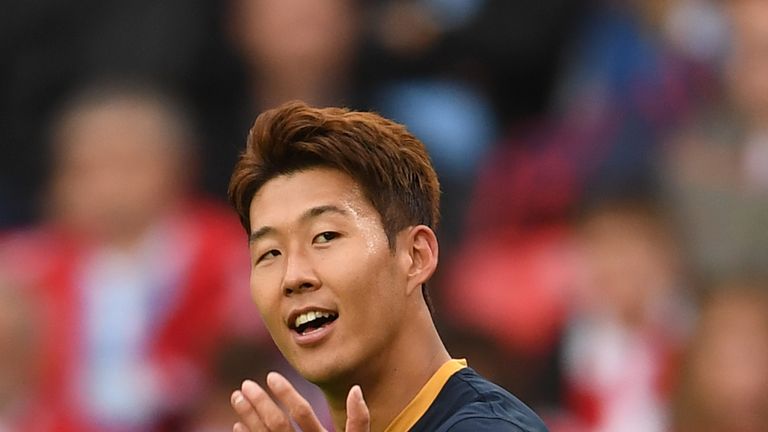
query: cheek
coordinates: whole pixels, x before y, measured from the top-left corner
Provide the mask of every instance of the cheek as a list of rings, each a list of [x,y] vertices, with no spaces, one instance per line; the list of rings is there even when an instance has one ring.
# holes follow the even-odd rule
[[[261,316],[265,324],[271,330],[273,326],[280,322],[280,313],[279,302],[280,298],[279,287],[276,286],[269,274],[256,274],[252,273],[250,279],[250,290],[251,298]]]
[[[392,316],[400,310],[399,303],[404,299],[404,295],[399,295],[405,292],[404,283],[398,279],[395,267],[389,259],[367,259],[357,273],[357,277],[350,281],[351,288],[348,300],[356,305],[356,309],[364,311],[363,319],[374,316]],[[381,321],[377,320],[375,325],[381,325]]]

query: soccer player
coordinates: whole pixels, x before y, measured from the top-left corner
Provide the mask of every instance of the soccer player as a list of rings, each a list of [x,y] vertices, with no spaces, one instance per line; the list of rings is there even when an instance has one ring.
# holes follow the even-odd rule
[[[439,217],[439,182],[423,145],[402,126],[374,114],[334,108],[316,109],[296,101],[260,114],[250,132],[246,148],[234,171],[229,188],[230,197],[249,236],[252,297],[273,340],[291,365],[305,378],[319,387],[327,399],[335,428],[340,431],[546,431],[546,427],[532,411],[510,393],[479,376],[463,360],[451,359],[434,326],[426,286],[438,263],[438,244],[435,233]],[[265,380],[271,394],[250,379],[232,394],[232,404],[240,419],[234,426],[235,432],[293,430],[292,421],[304,431],[324,430],[310,406],[284,377],[273,372]]]

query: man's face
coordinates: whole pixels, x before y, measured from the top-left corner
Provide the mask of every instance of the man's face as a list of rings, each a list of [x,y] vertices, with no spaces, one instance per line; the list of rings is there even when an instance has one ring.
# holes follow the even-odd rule
[[[180,192],[179,185],[182,181],[179,146],[165,115],[153,106],[130,100],[118,100],[100,107],[86,110],[79,114],[58,137],[58,150],[54,187],[56,217],[82,233],[108,239],[137,235],[157,220]]]
[[[268,329],[277,345],[289,362],[307,379],[318,384],[352,377],[364,365],[373,366],[377,359],[385,358],[403,325],[401,316],[406,304],[407,266],[400,240],[394,252],[390,250],[380,217],[359,186],[352,178],[336,170],[324,168],[314,168],[271,179],[255,195],[250,206],[251,230],[251,293]]]

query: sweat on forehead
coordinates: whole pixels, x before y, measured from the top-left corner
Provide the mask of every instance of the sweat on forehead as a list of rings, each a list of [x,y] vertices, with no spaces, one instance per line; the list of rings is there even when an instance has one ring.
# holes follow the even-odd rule
[[[315,167],[275,177],[265,183],[255,194],[250,206],[251,219],[252,223],[250,237],[251,242],[273,232],[271,224],[293,223],[308,224],[320,218],[335,217],[369,221],[381,227],[381,218],[377,211],[354,179],[340,171],[323,167]]]

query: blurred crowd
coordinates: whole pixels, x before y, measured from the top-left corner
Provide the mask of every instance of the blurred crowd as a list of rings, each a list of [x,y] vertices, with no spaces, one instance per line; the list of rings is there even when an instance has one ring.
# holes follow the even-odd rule
[[[768,431],[768,2],[761,0],[271,0],[66,1],[5,2],[0,19],[0,311],[0,432],[231,431],[230,392],[245,378],[263,379],[268,370],[290,371],[273,346],[249,300],[246,236],[224,199],[228,177],[252,121],[260,111],[291,99],[379,112],[407,125],[428,147],[443,187],[442,262],[431,288],[439,328],[451,353],[532,405],[554,432]],[[322,397],[314,387],[294,377],[328,424]]]

